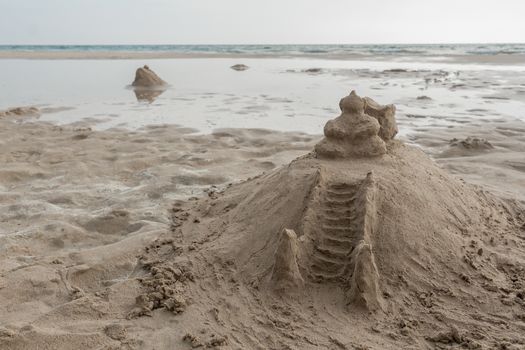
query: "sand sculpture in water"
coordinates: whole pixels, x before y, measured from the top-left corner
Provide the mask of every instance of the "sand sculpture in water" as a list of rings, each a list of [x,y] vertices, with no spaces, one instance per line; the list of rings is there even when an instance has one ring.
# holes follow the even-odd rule
[[[143,66],[145,67],[140,67],[136,70],[135,79],[132,84],[132,86],[137,87],[146,88],[161,87],[166,85],[166,82],[161,79],[154,71],[150,69],[148,65]]]
[[[138,101],[145,101],[152,102],[166,90],[167,83],[158,76],[154,71],[150,69],[148,65],[143,66],[145,67],[139,67],[136,71],[135,78],[132,84],[132,86]]]

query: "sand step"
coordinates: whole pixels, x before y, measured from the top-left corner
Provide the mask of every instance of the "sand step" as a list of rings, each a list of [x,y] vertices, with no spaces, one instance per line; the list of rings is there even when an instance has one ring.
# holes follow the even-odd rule
[[[314,252],[314,260],[317,262],[331,266],[334,265],[343,265],[346,263],[347,259],[345,256],[341,257],[336,256],[332,254],[329,255],[317,249],[317,246]]]
[[[337,274],[342,274],[345,268],[345,265],[340,264],[336,264],[328,265],[325,263],[317,261],[313,262],[311,266],[311,270],[314,271],[336,275]]]
[[[323,232],[325,236],[331,237],[337,239],[349,239],[353,238],[354,235],[352,227],[348,226],[338,226],[322,224],[321,227]]]
[[[353,198],[326,198],[324,201],[327,207],[334,207],[347,208],[351,208],[351,207],[355,201],[355,199]]]
[[[332,209],[325,209],[322,214],[320,214],[321,219],[322,218],[335,219],[345,218],[343,219],[352,219],[350,220],[356,219],[357,215],[354,211],[345,211],[341,210],[339,211]]]
[[[350,208],[351,207],[341,206],[337,206],[333,205],[335,206],[328,206],[322,210],[326,215],[330,216],[334,216],[338,217],[342,216],[347,217],[355,217],[355,211]]]
[[[354,246],[354,242],[352,239],[348,238],[341,238],[324,235],[321,241],[324,246],[333,247],[350,252],[353,250]]]
[[[339,246],[335,246],[324,244],[320,244],[315,247],[316,250],[321,253],[325,256],[336,259],[339,259],[344,263],[347,259],[349,255],[349,250]]]
[[[324,216],[320,219],[326,224],[332,226],[337,226],[350,227],[354,221],[353,219],[344,217],[334,217]]]
[[[354,184],[350,184],[341,182],[342,183],[332,183],[327,186],[329,189],[338,190],[342,190],[351,191],[355,192],[357,190],[358,186]]]
[[[322,270],[318,269],[316,266],[312,266],[311,274],[314,280],[315,281],[319,282],[324,281],[339,280],[343,275],[344,270],[340,271],[333,272],[329,272]]]
[[[342,199],[355,199],[355,192],[353,191],[342,191],[338,190],[336,191],[332,190],[328,190],[324,193],[326,193],[326,197],[329,199],[341,200]]]

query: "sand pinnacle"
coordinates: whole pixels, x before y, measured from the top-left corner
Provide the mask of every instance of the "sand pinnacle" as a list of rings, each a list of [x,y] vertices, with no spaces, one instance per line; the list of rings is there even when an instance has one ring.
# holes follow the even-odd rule
[[[297,244],[297,236],[293,229],[283,229],[279,239],[278,247],[275,254],[275,260],[271,277],[272,288],[278,292],[289,292],[303,286],[304,282],[298,267],[297,260],[297,253],[298,249]]]

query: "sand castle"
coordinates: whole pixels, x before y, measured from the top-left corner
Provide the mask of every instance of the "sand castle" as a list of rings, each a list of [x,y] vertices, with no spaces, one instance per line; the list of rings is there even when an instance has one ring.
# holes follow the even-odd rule
[[[474,277],[471,264],[478,266],[478,247],[474,250],[464,249],[466,231],[470,241],[486,230],[511,229],[516,223],[503,218],[506,204],[454,178],[442,170],[421,151],[395,140],[397,129],[394,105],[383,106],[368,97],[362,98],[353,92],[340,101],[341,115],[324,126],[325,138],[316,145],[314,151],[293,161],[289,165],[227,189],[218,196],[197,202],[187,215],[199,213],[198,223],[185,223],[175,230],[185,237],[191,236],[195,241],[205,232],[214,232],[212,245],[203,244],[202,249],[236,267],[235,277],[264,295],[277,295],[286,300],[311,300],[323,295],[322,300],[337,300],[337,311],[351,314],[362,311],[381,313],[403,306],[405,295],[418,295],[415,302],[429,305],[431,296],[426,290],[428,283],[454,288],[458,276],[470,282]],[[494,275],[495,271],[487,268],[485,276]],[[487,217],[501,216],[488,224]],[[442,274],[452,268],[455,274]],[[399,288],[404,290],[398,298]]]

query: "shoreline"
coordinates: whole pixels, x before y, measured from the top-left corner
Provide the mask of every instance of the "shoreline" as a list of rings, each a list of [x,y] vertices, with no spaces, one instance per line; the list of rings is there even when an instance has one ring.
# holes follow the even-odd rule
[[[139,59],[208,59],[213,58],[236,59],[270,59],[297,58],[314,59],[367,61],[365,60],[392,62],[425,62],[470,64],[503,65],[516,65],[525,64],[525,54],[465,55],[452,55],[448,54],[438,55],[379,55],[357,54],[264,54],[241,54],[237,53],[233,54],[223,53],[187,53],[163,51],[153,52],[111,51],[94,51],[90,52],[84,51],[37,51],[0,50],[0,60],[9,59],[48,60],[116,60]]]

